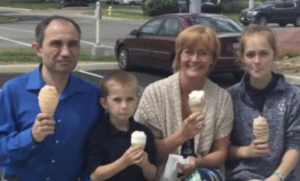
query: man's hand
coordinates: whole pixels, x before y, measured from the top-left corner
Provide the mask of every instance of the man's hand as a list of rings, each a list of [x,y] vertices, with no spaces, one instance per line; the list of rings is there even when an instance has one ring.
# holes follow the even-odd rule
[[[188,164],[184,164],[178,163],[178,167],[183,171],[181,172],[185,175],[188,175],[194,172],[195,172],[195,171],[197,168],[197,160],[198,158],[191,156],[188,157],[189,162]]]
[[[56,122],[53,119],[51,115],[45,113],[41,113],[39,114],[38,114],[33,126],[32,131],[32,136],[34,141],[38,143],[42,142],[48,135],[54,134],[55,126]]]
[[[247,147],[247,153],[246,157],[249,158],[255,158],[263,156],[269,154],[270,152],[269,146],[267,141],[261,140],[253,140],[251,144]]]

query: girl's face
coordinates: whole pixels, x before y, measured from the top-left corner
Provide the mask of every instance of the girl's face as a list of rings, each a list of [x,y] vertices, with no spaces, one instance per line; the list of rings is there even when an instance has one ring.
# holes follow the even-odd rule
[[[276,56],[274,51],[271,47],[266,37],[265,37],[261,34],[255,34],[248,38],[248,39],[245,43],[245,51],[243,55],[242,60],[245,65],[247,70],[252,78],[255,79],[263,79],[271,74],[271,73],[273,66],[274,61]]]
[[[206,76],[209,71],[211,66],[213,63],[213,58],[212,53],[207,50],[207,48],[200,43],[199,43],[194,46],[195,47],[188,48],[183,50],[181,54],[181,64],[180,62],[181,71],[187,78],[191,78],[202,77]]]

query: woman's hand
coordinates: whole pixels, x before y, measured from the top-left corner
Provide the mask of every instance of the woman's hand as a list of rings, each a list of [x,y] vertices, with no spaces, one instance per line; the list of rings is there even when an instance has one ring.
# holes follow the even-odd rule
[[[204,126],[204,115],[198,112],[191,114],[189,117],[184,120],[181,129],[181,134],[185,140],[188,140],[193,138],[201,131]]]
[[[184,164],[178,163],[177,167],[178,166],[181,169],[183,174],[186,175],[188,175],[194,172],[195,172],[196,168],[197,170],[197,166],[198,158],[197,157],[189,156],[188,158],[189,162],[188,164]]]
[[[253,140],[251,144],[247,147],[246,157],[249,158],[255,158],[260,157],[266,155],[270,153],[269,145],[267,141],[261,140]]]
[[[271,175],[271,176],[264,180],[267,181],[281,181],[279,177],[275,175]]]

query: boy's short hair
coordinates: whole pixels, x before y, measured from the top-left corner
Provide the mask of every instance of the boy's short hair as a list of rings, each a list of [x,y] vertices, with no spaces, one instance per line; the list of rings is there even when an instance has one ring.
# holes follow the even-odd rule
[[[117,83],[123,86],[130,85],[135,86],[137,90],[137,95],[139,92],[139,86],[138,79],[131,73],[124,71],[120,70],[116,70],[109,73],[104,76],[100,84],[101,93],[101,97],[106,98],[109,94],[109,92],[108,83],[112,81],[112,82]]]

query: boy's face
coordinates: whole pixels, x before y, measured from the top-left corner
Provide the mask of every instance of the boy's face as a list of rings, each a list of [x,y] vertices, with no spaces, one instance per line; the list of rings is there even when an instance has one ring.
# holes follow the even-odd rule
[[[101,103],[104,108],[109,112],[111,120],[112,119],[114,119],[114,121],[128,121],[131,116],[133,116],[134,113],[137,107],[139,100],[136,84],[130,84],[122,86],[121,84],[113,82],[108,82],[108,96],[105,98],[101,98]]]

